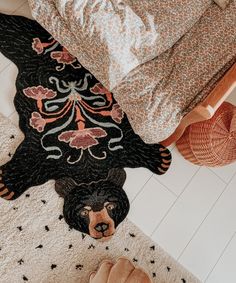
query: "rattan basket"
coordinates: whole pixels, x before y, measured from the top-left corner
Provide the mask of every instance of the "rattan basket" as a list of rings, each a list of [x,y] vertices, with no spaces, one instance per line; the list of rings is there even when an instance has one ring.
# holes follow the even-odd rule
[[[223,166],[231,163],[236,161],[236,107],[228,102],[224,102],[212,118],[203,122],[196,123],[189,126],[183,135],[177,143],[177,147],[180,152],[184,158],[197,165],[204,165],[210,167],[214,167]]]

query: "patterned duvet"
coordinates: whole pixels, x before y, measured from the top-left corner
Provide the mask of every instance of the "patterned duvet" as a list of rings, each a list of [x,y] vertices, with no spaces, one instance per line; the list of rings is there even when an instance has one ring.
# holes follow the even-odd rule
[[[212,90],[216,83],[236,60],[236,0],[232,0],[224,11],[211,0],[173,0],[169,1],[157,0],[61,0],[29,0],[35,19],[43,26],[63,45],[106,87],[113,91],[115,98],[126,113],[134,130],[145,142],[152,143],[163,140],[173,133],[183,116],[199,103]]]

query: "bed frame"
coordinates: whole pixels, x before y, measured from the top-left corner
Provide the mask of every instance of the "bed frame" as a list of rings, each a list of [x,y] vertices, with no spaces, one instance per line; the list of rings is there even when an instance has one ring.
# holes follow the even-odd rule
[[[210,119],[214,114],[219,107],[236,88],[236,62],[219,82],[213,90],[207,97],[204,101],[203,101],[197,106],[181,120],[180,124],[173,134],[168,138],[160,143],[165,146],[169,146],[177,141],[183,134],[186,128],[191,124],[199,122]]]

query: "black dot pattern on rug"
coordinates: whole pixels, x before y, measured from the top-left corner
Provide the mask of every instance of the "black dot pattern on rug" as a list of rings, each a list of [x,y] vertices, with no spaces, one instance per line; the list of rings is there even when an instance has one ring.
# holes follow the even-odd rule
[[[19,226],[17,227],[19,231],[22,231],[22,229],[23,231],[22,226]]]
[[[73,246],[71,243],[68,248],[71,249]]]
[[[152,277],[155,278],[156,277],[156,273],[152,273]]]
[[[89,249],[95,249],[95,247],[92,243],[88,248]]]
[[[8,153],[8,156],[11,157],[13,155],[10,153]]]
[[[11,134],[10,139],[14,139],[15,137],[16,136],[12,135]]]
[[[130,237],[134,238],[135,236],[136,238],[136,235],[132,233],[129,233]]]
[[[155,246],[154,245],[150,247],[151,250],[155,250]]]
[[[63,215],[59,215],[58,219],[61,220],[64,218]]]
[[[45,200],[41,200],[42,203],[45,204],[46,204],[46,201]]]
[[[18,207],[13,207],[13,210],[18,210]]]
[[[18,261],[19,265],[21,265],[25,262],[23,261],[25,260],[21,259]]]
[[[109,247],[107,246],[104,248],[107,250],[109,250]]]
[[[76,266],[77,271],[78,270],[82,270],[83,269],[83,265],[79,264],[77,265]]]
[[[139,259],[134,258],[133,257],[133,262],[136,262],[137,264],[138,260]]]
[[[150,263],[153,264],[156,262],[153,260],[151,260]]]
[[[52,264],[51,267],[52,270],[56,268],[58,266],[56,264]]]
[[[123,249],[127,252],[129,252],[129,249],[127,248]]]
[[[24,277],[22,277],[24,281],[29,281],[27,277],[24,275],[22,276]]]
[[[82,241],[86,236],[86,235],[82,233]]]
[[[43,245],[40,244],[40,245],[35,248],[35,249],[39,249],[43,248]]]
[[[167,266],[167,271],[170,272],[171,268]]]
[[[51,230],[49,228],[46,224],[45,229],[47,232]]]
[[[182,278],[183,279],[181,279],[183,283],[186,283],[186,280]]]
[[[29,194],[24,195],[28,198],[29,196],[30,198],[30,194]]]

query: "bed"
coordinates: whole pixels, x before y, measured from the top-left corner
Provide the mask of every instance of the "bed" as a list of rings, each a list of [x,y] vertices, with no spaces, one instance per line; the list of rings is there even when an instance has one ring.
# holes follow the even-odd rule
[[[236,0],[226,1],[198,0],[175,1],[146,0],[140,5],[139,1],[105,1],[61,0],[29,0],[34,18],[40,23],[86,67],[102,84],[113,92],[116,99],[126,113],[135,132],[147,143],[159,142],[167,139],[174,133],[183,118],[208,97],[223,77],[236,62]]]

